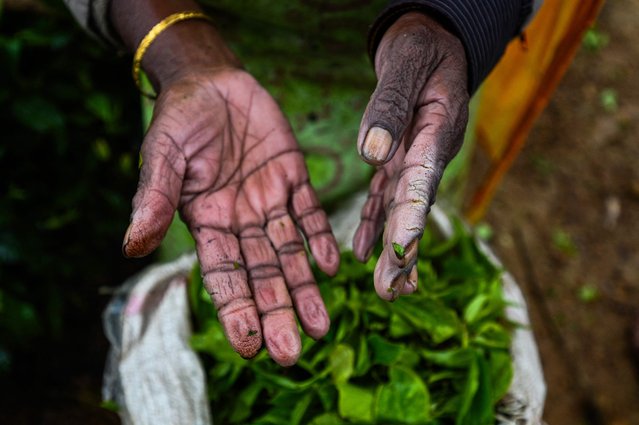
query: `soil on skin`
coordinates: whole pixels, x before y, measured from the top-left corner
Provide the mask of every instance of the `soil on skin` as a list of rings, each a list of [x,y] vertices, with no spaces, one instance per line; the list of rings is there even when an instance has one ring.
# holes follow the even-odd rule
[[[624,425],[639,424],[639,355],[632,345],[639,309],[639,87],[637,76],[639,65],[639,0],[629,0],[624,2],[608,1],[598,21],[597,32],[610,38],[608,44],[600,49],[581,49],[548,108],[537,124],[525,148],[502,184],[486,218],[496,233],[492,243],[501,259],[519,282],[528,300],[548,386],[545,420],[550,424],[605,424]]]

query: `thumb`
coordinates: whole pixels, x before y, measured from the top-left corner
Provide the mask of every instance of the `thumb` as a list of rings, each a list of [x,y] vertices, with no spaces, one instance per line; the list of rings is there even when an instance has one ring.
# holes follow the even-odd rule
[[[156,131],[152,128],[147,135],[142,146],[141,156],[143,161],[137,191],[133,199],[133,211],[131,217],[131,222],[124,237],[122,250],[126,257],[143,257],[157,248],[164,237],[172,220],[178,204],[184,175],[186,167],[186,159],[171,136],[165,132]]]
[[[381,165],[389,161],[393,156],[406,129],[412,118],[412,113],[418,96],[413,96],[413,91],[417,91],[414,86],[414,81],[406,79],[401,79],[394,75],[382,75],[367,107],[362,120],[358,137],[358,151],[361,157],[367,162],[374,165]]]
[[[378,83],[368,104],[361,122],[357,145],[359,154],[365,161],[374,165],[380,165],[389,161],[394,155],[406,130],[412,120],[415,107],[420,93],[439,59],[427,45],[424,34],[427,29],[422,26],[418,28],[399,25],[391,27],[384,36],[376,53],[376,66],[378,77]]]

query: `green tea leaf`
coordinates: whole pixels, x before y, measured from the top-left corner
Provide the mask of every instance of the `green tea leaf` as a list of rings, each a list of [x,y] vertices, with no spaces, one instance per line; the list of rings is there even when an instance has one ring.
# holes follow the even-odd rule
[[[513,376],[514,371],[513,370],[512,359],[508,351],[491,351],[489,358],[489,369],[493,395],[492,399],[492,403],[495,404],[505,396],[510,386]]]
[[[415,333],[416,329],[411,325],[409,321],[404,319],[401,315],[394,313],[390,316],[389,332],[391,337],[396,338],[401,338],[411,334]]]
[[[354,374],[356,376],[361,376],[367,373],[371,366],[371,359],[370,359],[368,343],[365,335],[360,335],[359,344],[356,359]]]
[[[343,418],[357,422],[368,423],[372,423],[374,398],[373,390],[368,388],[357,386],[350,384],[341,384],[337,386],[338,392],[338,407],[339,415]]]
[[[379,364],[388,366],[397,362],[400,358],[405,349],[405,345],[390,342],[382,337],[378,334],[373,334],[368,337],[368,341],[373,355],[372,364]]]
[[[347,382],[353,374],[354,366],[354,358],[355,356],[353,348],[345,344],[338,344],[333,350],[329,358],[329,363],[331,370],[332,379],[334,384],[337,385]]]
[[[365,305],[366,312],[368,312],[380,317],[384,318],[388,318],[390,314],[390,310],[387,302],[383,301],[374,293],[369,293],[370,297],[367,298]]]
[[[330,353],[333,349],[333,345],[325,345],[321,347],[320,347],[318,351],[314,354],[310,363],[310,367],[315,368],[319,365],[329,357]]]
[[[446,279],[453,280],[453,279],[461,281],[482,278],[485,274],[482,266],[474,261],[469,261],[465,259],[457,257],[448,257],[444,262],[443,274]]]
[[[462,425],[467,424],[468,419],[475,395],[477,392],[479,385],[479,367],[478,362],[475,356],[472,357],[463,389],[461,393],[461,397],[459,406],[456,417],[456,425]]]
[[[259,383],[256,382],[249,385],[238,395],[232,412],[230,418],[230,423],[241,423],[250,417],[253,405],[256,399],[264,387]]]
[[[450,369],[452,370],[445,370],[441,372],[433,373],[429,375],[427,380],[427,384],[430,385],[437,382],[445,380],[456,380],[463,376],[463,370],[456,370]]]
[[[313,397],[313,393],[307,393],[299,400],[295,406],[291,414],[290,423],[292,425],[299,425],[308,409]]]
[[[490,375],[487,362],[484,356],[476,353],[478,369],[478,387],[468,416],[465,423],[469,425],[485,425],[494,423],[493,398],[493,389],[491,384]]]
[[[411,369],[416,369],[421,361],[421,358],[417,352],[413,349],[406,348],[408,349],[403,350],[401,356],[397,361],[397,365],[405,367]]]
[[[501,349],[507,349],[510,347],[512,338],[509,331],[499,324],[494,322],[489,322],[484,324],[478,329],[476,334],[472,341],[473,345],[481,346],[486,348]]]
[[[456,247],[459,242],[459,235],[454,235],[452,238],[441,241],[440,243],[431,247],[425,251],[427,256],[431,258],[435,258],[443,255],[448,253]]]
[[[457,334],[460,328],[460,324],[456,312],[436,300],[426,298],[422,299],[405,297],[400,299],[393,304],[393,310],[400,315],[417,329],[425,331],[433,340],[435,344],[441,343]]]
[[[437,365],[455,369],[460,368],[468,368],[470,364],[474,359],[474,354],[472,350],[467,348],[460,349],[456,349],[437,351],[425,350],[421,350],[421,355],[427,360]]]
[[[466,307],[464,311],[464,321],[468,323],[472,323],[478,320],[483,315],[486,313],[486,306],[491,300],[489,296],[485,294],[478,294]]]
[[[320,400],[322,407],[324,411],[335,411],[337,400],[337,391],[336,387],[331,384],[333,383],[329,383],[320,386],[317,390],[317,394]]]
[[[315,383],[323,378],[326,373],[316,375],[306,380],[300,381],[284,376],[278,374],[255,368],[256,378],[266,386],[273,386],[289,390],[298,391],[302,391],[307,389]]]
[[[324,413],[324,414],[317,416],[311,421],[309,425],[343,425],[347,424],[336,414],[332,413]]]
[[[430,396],[426,385],[414,371],[396,366],[390,367],[390,383],[382,385],[377,394],[375,405],[375,418],[382,423],[393,422],[405,424],[422,424],[429,420],[430,416]]]
[[[397,243],[393,242],[392,245],[395,253],[398,258],[403,258],[405,254],[405,248],[401,245]]]
[[[494,423],[493,398],[493,389],[487,362],[481,351],[475,350],[473,359],[462,397],[462,404],[457,415],[456,424],[461,425],[485,425]]]
[[[330,317],[336,317],[342,310],[345,304],[347,298],[346,291],[343,287],[337,286],[323,286],[324,291],[321,291],[322,297],[324,299],[328,313],[329,313]]]

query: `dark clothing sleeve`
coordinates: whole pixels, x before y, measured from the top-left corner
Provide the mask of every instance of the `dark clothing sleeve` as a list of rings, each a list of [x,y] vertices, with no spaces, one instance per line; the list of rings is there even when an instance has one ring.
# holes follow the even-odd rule
[[[509,41],[519,33],[533,11],[534,0],[420,0],[416,1],[398,0],[391,0],[372,25],[368,39],[369,54],[374,63],[375,52],[386,30],[403,14],[410,11],[419,11],[431,16],[459,38],[463,44],[466,52],[469,70],[469,92],[473,94],[501,57]]]

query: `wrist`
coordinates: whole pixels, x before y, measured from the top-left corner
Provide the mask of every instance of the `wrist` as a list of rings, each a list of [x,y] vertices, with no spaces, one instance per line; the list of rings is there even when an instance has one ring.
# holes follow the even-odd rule
[[[163,29],[152,41],[142,57],[141,65],[158,93],[171,82],[184,76],[204,69],[239,68],[241,64],[226,45],[212,24],[204,19],[187,19],[175,23]],[[136,51],[142,40],[154,26],[169,16],[178,12],[201,11],[197,4],[190,0],[173,1],[159,0],[112,0],[111,11],[111,21],[127,49],[132,53]]]
[[[141,64],[158,93],[165,87],[173,82],[191,74],[196,74],[204,70],[213,70],[229,68],[241,68],[241,64],[235,56],[226,45],[211,23],[201,19],[190,19],[172,25],[157,36],[144,55]]]

